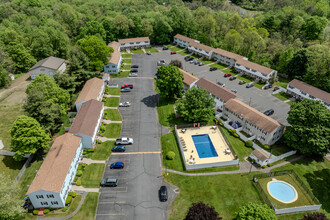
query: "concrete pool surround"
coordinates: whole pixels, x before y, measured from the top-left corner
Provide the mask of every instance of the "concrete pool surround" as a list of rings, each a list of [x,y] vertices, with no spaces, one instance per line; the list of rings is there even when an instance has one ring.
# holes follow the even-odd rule
[[[294,187],[290,184],[286,182],[279,180],[273,179],[273,180],[268,182],[267,185],[267,190],[270,196],[276,200],[282,203],[288,204],[291,203],[295,202],[298,198],[298,194],[295,188],[296,187]],[[273,194],[270,188],[270,185],[275,183],[280,183],[285,184],[287,187],[291,187],[289,189],[293,190],[294,192],[294,196],[291,200],[287,201],[284,201],[279,198],[278,198],[274,195]]]

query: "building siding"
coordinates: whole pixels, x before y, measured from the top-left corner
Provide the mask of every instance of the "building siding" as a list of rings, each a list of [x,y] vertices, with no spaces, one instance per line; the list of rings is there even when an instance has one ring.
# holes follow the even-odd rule
[[[118,63],[119,64],[114,64],[110,62],[108,64],[104,65],[104,73],[115,74],[116,74],[120,71],[122,62],[122,57],[121,55]]]
[[[133,49],[136,47],[137,48],[143,48],[150,47],[150,41],[144,41],[140,42],[136,42],[126,43],[121,43],[120,46],[120,50]]]
[[[273,78],[274,79],[275,79],[277,75],[277,71],[273,70],[270,74],[265,74],[255,70],[253,70],[249,68],[239,64],[235,63],[235,68],[238,72],[252,77],[261,81],[265,82]]]

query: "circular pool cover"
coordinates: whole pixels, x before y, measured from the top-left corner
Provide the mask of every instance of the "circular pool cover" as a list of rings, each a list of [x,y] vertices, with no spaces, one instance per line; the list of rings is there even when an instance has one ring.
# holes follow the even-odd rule
[[[283,203],[291,203],[297,200],[298,196],[297,192],[293,186],[283,181],[274,180],[269,182],[268,182],[267,186],[269,194],[274,198],[279,201]]]

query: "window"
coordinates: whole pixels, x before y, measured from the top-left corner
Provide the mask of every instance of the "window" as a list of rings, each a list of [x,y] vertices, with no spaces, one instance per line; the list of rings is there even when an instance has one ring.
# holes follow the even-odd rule
[[[109,65],[107,65],[106,68],[109,68]]]
[[[42,198],[44,198],[43,195],[36,195],[37,199]]]
[[[117,66],[113,65],[112,64],[112,68],[115,68]]]
[[[291,89],[294,89],[294,87],[290,85],[287,86]]]
[[[54,198],[54,195],[53,194],[49,194],[48,196],[47,194],[47,198]]]
[[[136,44],[140,44],[140,42],[136,42]]]
[[[307,95],[307,93],[303,91],[300,90],[300,91],[303,95]]]
[[[58,205],[58,202],[56,201],[52,201],[51,204],[54,205]]]
[[[309,95],[310,98],[315,99],[315,97],[311,95]]]
[[[129,43],[132,45],[135,43],[133,42]]]
[[[246,67],[247,70],[250,70],[250,68]]]
[[[149,43],[149,41],[145,41],[145,43]]]
[[[41,205],[48,205],[48,202],[41,202]]]

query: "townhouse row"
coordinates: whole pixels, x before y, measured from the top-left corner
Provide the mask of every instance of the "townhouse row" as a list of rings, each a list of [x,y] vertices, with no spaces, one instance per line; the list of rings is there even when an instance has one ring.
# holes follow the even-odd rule
[[[28,190],[27,194],[34,208],[60,208],[65,207],[65,201],[70,191],[73,180],[76,175],[77,168],[82,157],[83,149],[87,149],[94,148],[98,131],[104,115],[104,105],[102,101],[105,87],[104,80],[97,78],[92,78],[86,82],[75,103],[77,113],[68,133],[66,133],[56,138]]]

